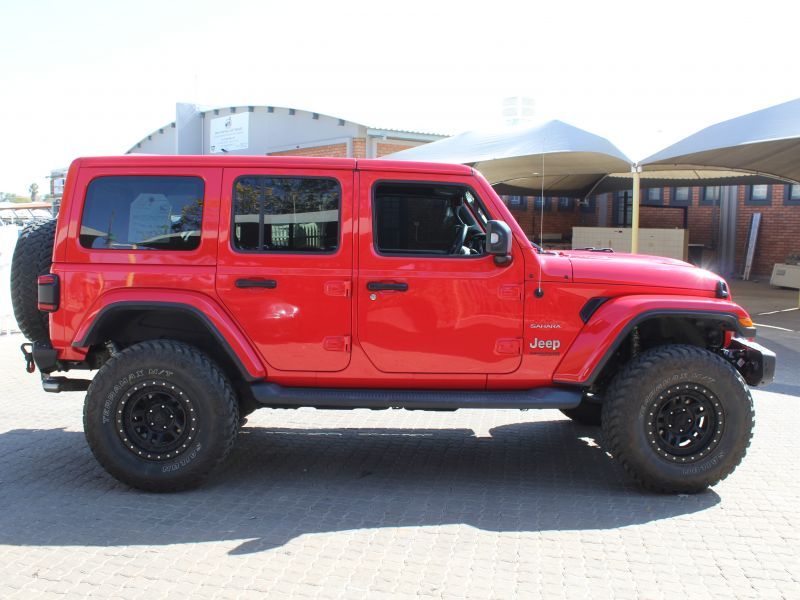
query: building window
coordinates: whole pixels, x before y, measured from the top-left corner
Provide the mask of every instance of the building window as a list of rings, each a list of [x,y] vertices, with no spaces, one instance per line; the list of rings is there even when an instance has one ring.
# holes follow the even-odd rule
[[[94,179],[88,187],[81,223],[80,243],[83,247],[92,249],[133,250],[193,250],[199,247],[204,196],[204,181],[198,177],[178,176],[105,176]]]
[[[702,188],[701,187],[700,205],[718,206],[720,204],[721,192],[721,186],[707,186]]]
[[[784,190],[784,205],[800,205],[800,185],[795,184],[791,185],[785,185]]]
[[[544,198],[544,204],[542,197],[534,197],[534,208],[538,211],[542,210],[543,205],[544,206],[543,210],[546,212],[551,210],[551,198]]]
[[[527,210],[527,197],[523,196],[507,196],[507,204],[510,209],[518,211],[523,211]]]
[[[302,253],[309,252],[334,252],[338,247],[341,188],[337,180],[324,178],[274,177],[264,176],[245,176],[237,179],[234,185],[233,215],[234,219],[232,236],[234,248],[241,251]]]
[[[558,212],[573,212],[574,208],[574,199],[569,197],[562,197],[558,199]]]
[[[642,198],[642,205],[663,205],[663,189],[659,187],[657,188],[650,188],[646,189],[644,194]]]
[[[631,225],[632,221],[632,191],[623,191],[617,193],[615,200],[613,212],[614,225],[617,227],[626,227]]]
[[[759,185],[745,186],[745,204],[750,205],[756,205],[767,206],[771,204],[771,186],[766,184]]]
[[[581,213],[594,213],[596,208],[596,197],[592,197],[584,200],[579,203]]]
[[[691,206],[691,187],[674,187],[672,190],[670,205],[675,206]]]

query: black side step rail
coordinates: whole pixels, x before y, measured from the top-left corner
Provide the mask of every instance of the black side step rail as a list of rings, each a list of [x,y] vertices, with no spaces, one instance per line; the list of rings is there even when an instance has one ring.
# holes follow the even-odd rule
[[[580,402],[583,394],[580,389],[550,387],[521,390],[431,390],[373,389],[305,388],[285,387],[272,383],[258,383],[251,386],[252,393],[257,402],[264,406],[287,408],[308,407],[338,409],[368,408],[373,409],[402,408],[414,410],[453,410],[462,408],[491,409],[535,409],[545,408],[558,409],[575,408]]]

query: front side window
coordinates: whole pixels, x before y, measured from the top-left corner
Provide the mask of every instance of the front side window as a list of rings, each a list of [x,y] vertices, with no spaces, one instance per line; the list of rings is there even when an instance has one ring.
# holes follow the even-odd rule
[[[175,250],[184,251],[197,249],[200,243],[204,190],[204,181],[198,177],[178,176],[104,176],[92,180],[88,187],[81,223],[80,243],[83,247],[93,249],[143,250]]]
[[[473,193],[464,185],[388,182],[378,184],[374,187],[373,200],[375,245],[378,251],[385,254],[412,254],[434,256],[463,256],[484,254],[487,214]]]
[[[333,252],[338,248],[341,193],[341,188],[338,180],[325,178],[279,177],[263,176],[245,176],[237,179],[234,185],[232,238],[234,248],[242,251],[299,253],[308,252]]]

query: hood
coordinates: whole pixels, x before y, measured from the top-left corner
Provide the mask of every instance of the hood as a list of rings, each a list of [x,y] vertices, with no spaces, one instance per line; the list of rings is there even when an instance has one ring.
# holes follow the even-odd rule
[[[715,274],[682,261],[665,257],[606,252],[577,251],[572,250],[562,252],[572,263],[573,281],[577,283],[632,285],[714,291],[721,277]]]

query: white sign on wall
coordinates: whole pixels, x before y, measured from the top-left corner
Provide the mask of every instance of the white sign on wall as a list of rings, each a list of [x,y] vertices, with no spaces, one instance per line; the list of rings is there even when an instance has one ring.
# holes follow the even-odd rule
[[[246,150],[248,146],[249,124],[249,113],[239,113],[211,119],[209,133],[210,137],[209,142],[210,151],[212,154],[228,152],[235,150]]]

